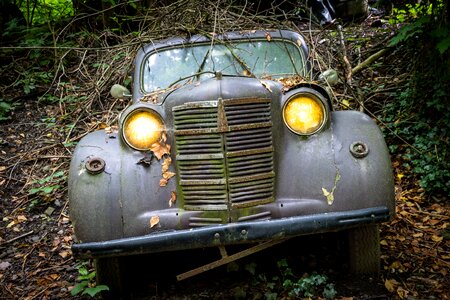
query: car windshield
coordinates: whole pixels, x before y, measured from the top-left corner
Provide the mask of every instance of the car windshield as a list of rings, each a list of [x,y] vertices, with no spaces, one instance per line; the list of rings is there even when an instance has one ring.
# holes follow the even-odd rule
[[[302,52],[298,45],[288,40],[279,41],[257,40],[217,44],[197,44],[180,48],[172,48],[154,52],[145,58],[143,69],[142,84],[145,92],[152,92],[158,90],[165,89],[178,82],[190,82],[202,80],[212,77],[214,72],[220,72],[224,75],[241,76],[255,76],[259,78],[276,78],[295,75],[302,75],[306,72]]]

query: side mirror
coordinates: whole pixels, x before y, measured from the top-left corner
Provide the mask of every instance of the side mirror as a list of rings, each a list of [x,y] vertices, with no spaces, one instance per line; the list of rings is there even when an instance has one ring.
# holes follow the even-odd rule
[[[114,84],[111,88],[110,92],[111,96],[117,99],[123,99],[132,96],[130,91],[125,87],[119,84]]]
[[[329,69],[320,74],[319,79],[320,80],[327,83],[331,86],[332,86],[336,85],[339,81],[339,77],[337,71],[333,69]]]

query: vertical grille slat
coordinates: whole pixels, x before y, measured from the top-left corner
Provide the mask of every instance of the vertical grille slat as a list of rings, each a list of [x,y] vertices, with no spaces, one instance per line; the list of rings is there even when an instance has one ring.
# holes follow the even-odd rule
[[[250,207],[274,201],[274,181],[273,148],[271,114],[271,99],[250,98],[187,103],[173,108],[177,158],[177,170],[180,180],[181,195],[184,201],[184,208],[188,210],[213,211],[229,211],[245,207]],[[228,218],[206,218],[192,219],[190,225],[194,227],[211,225],[220,222],[253,220],[270,218],[270,212],[264,211],[256,211],[252,214],[238,217],[234,220],[230,214]]]

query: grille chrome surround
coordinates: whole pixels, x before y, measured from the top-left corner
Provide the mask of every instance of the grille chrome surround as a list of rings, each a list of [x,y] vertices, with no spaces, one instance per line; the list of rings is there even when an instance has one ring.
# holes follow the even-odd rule
[[[227,211],[269,203],[274,201],[274,176],[271,112],[271,100],[263,98],[246,98],[187,103],[173,108],[174,123],[176,146],[176,163],[182,199],[186,210],[215,211]],[[258,212],[253,215],[232,217],[227,220],[265,219],[270,218],[270,212]],[[220,222],[217,218],[213,220],[201,219],[192,220],[193,227]]]

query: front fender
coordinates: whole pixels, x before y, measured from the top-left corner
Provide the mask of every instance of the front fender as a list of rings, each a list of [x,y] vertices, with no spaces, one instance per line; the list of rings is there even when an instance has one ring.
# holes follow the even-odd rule
[[[161,162],[153,158],[150,165],[139,163],[145,156],[144,152],[134,151],[127,147],[116,134],[109,134],[102,130],[90,133],[80,141],[75,150],[71,163],[68,181],[70,205],[70,214],[78,240],[85,242],[94,241],[102,241],[132,236],[136,233],[133,229],[136,215],[140,215],[145,211],[157,211],[167,207],[171,194],[175,189],[174,180],[170,180],[166,187],[160,187],[159,182],[162,176],[161,167]],[[90,173],[86,168],[86,163],[94,157],[102,159],[105,163],[104,170],[97,174]]]
[[[277,175],[277,200],[280,204],[279,209],[281,217],[318,213],[323,213],[361,209],[380,206],[388,207],[392,216],[394,212],[394,186],[390,158],[386,144],[379,128],[366,114],[354,111],[340,111],[331,113],[331,123],[329,127],[320,133],[307,137],[302,137],[294,134],[286,128],[279,129],[275,135]],[[356,157],[351,153],[350,149],[354,143],[362,143],[368,147],[368,154],[362,157]]]

